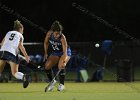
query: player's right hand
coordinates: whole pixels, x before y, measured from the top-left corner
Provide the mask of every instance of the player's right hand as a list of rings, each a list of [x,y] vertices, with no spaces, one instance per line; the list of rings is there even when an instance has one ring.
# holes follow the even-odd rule
[[[45,54],[44,57],[43,62],[45,62],[47,60],[48,56],[48,54]]]

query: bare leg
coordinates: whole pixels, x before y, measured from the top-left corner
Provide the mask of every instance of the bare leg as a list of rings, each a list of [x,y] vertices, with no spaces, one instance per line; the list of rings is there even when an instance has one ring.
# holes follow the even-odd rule
[[[45,67],[48,79],[50,80],[48,81],[52,81],[53,77],[53,73],[51,69],[52,67],[58,63],[59,59],[59,57],[57,56],[49,56],[49,57],[46,63],[45,62]]]
[[[15,62],[9,62],[9,63],[11,67],[11,69],[12,75],[18,79],[24,80],[23,81],[23,88],[27,88],[29,84],[29,76],[25,74],[21,73],[23,72],[18,72],[19,64],[13,63]]]
[[[6,62],[7,61],[1,60],[0,61],[0,77],[4,69]]]
[[[18,72],[19,64],[17,64],[13,62],[9,62],[9,65],[10,63],[12,75],[18,79],[21,79],[22,81],[23,77],[24,74],[20,72]]]

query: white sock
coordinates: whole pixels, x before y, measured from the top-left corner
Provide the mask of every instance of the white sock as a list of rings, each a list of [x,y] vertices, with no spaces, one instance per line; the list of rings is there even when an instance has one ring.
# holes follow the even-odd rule
[[[16,72],[15,75],[15,76],[17,79],[21,79],[22,81],[23,77],[24,74],[20,72]]]

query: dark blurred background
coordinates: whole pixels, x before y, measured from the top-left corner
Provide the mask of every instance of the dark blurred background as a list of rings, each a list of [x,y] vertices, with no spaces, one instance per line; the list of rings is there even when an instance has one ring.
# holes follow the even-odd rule
[[[140,29],[139,31],[140,21],[140,0],[39,0],[0,0],[0,42],[7,32],[13,28],[13,22],[18,18],[23,24],[25,28],[24,33],[25,42],[41,42],[41,44],[36,44],[25,45],[26,49],[28,53],[31,57],[40,55],[40,53],[43,58],[44,51],[43,46],[43,42],[47,32],[50,28],[51,24],[56,20],[60,21],[64,28],[63,34],[64,33],[71,48],[72,52],[72,56],[67,67],[69,71],[76,71],[77,73],[72,74],[68,75],[68,79],[72,78],[73,80],[77,79],[79,82],[80,78],[80,69],[87,69],[90,79],[94,79],[95,73],[104,70],[104,66],[106,69],[104,72],[104,80],[132,81],[136,80],[140,80],[139,74],[140,66],[139,68],[140,62],[139,63],[140,55],[140,40],[139,42],[140,36],[139,37]],[[112,41],[113,44],[107,47],[103,48],[103,42],[106,40]],[[101,44],[98,48],[94,46],[97,43]],[[101,50],[106,48],[107,53]],[[137,44],[135,46],[135,42],[139,43]],[[138,41],[132,41],[137,39]],[[80,8],[80,10],[76,8]],[[86,12],[88,9],[88,13]]]
[[[58,20],[61,22],[64,28],[64,33],[66,36],[68,41],[71,42],[84,42],[101,41],[107,39],[116,40],[124,40],[126,36],[119,34],[114,30],[104,25],[95,19],[90,16],[87,15],[76,9],[72,6],[72,3],[76,3],[84,7],[96,15],[100,17],[113,25],[117,26],[122,30],[126,32],[130,35],[139,39],[140,38],[139,34],[140,32],[139,28],[140,24],[140,10],[139,12],[140,6],[140,1],[138,0],[19,0],[0,0],[1,4],[1,8],[3,4],[10,8],[17,12],[22,16],[26,18],[32,22],[47,30],[49,30],[50,27],[53,22],[53,21]],[[25,36],[25,42],[43,42],[46,34],[37,28],[35,28],[26,22],[21,20],[25,27],[24,38]],[[1,9],[0,10],[0,38],[2,39],[6,33],[7,31],[12,30],[13,25],[13,21],[17,19],[17,17],[12,15]]]

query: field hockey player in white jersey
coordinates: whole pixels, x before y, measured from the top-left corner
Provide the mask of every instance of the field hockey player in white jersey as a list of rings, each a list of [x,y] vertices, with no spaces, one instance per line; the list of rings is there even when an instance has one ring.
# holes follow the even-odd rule
[[[27,54],[25,49],[23,45],[23,41],[24,39],[22,34],[23,34],[24,27],[23,26],[20,22],[21,21],[16,20],[15,22],[14,20],[14,24],[13,31],[9,31],[6,35],[2,41],[1,45],[0,54],[0,77],[2,73],[6,63],[9,63],[11,68],[11,72],[13,76],[17,79],[23,80],[23,88],[27,88],[27,87],[29,84],[29,76],[18,71],[19,63],[18,55],[19,51],[20,50],[24,56],[26,61],[28,62],[26,63],[29,63],[29,59],[28,54]]]

